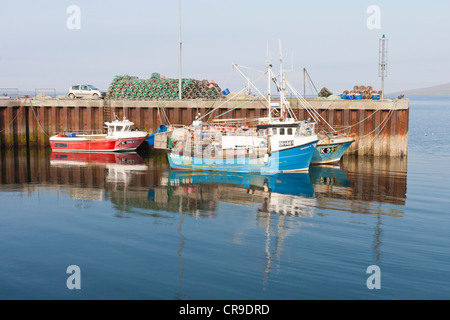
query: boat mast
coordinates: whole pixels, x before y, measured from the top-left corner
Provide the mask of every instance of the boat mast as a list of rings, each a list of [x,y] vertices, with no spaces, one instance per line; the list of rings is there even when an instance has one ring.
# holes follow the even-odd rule
[[[283,73],[282,62],[282,57],[281,40],[279,40],[279,44],[280,60],[280,82],[281,87],[280,94],[280,116],[281,118],[284,114],[284,107],[285,109],[284,102],[284,94],[285,86]]]
[[[271,66],[270,62],[268,44],[267,46],[267,58],[266,62],[267,72],[268,90],[268,113],[269,121],[270,123],[272,119],[271,110],[271,89],[270,91],[271,85]]]
[[[179,100],[183,99],[182,98],[182,64],[181,60],[182,50],[181,31],[181,0],[179,0],[179,81],[178,85],[179,93]]]

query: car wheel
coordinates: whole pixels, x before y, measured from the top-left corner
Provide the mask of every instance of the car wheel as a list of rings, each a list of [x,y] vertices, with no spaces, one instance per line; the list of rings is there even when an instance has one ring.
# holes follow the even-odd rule
[[[75,95],[72,93],[71,93],[67,96],[71,99],[75,99]]]
[[[93,98],[95,99],[99,99],[99,95],[95,93],[94,95],[93,93]]]

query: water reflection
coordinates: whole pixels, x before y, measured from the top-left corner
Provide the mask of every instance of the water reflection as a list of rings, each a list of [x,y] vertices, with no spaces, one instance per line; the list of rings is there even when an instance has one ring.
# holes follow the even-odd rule
[[[30,151],[24,150],[1,150],[0,190],[14,189],[31,191],[39,186],[52,186],[59,189],[66,188],[74,199],[95,200],[105,200],[105,192],[109,195],[108,199],[120,210],[127,212],[141,212],[140,209],[170,212],[182,212],[198,217],[215,217],[217,204],[223,202],[241,205],[256,205],[260,213],[272,213],[293,216],[311,216],[320,209],[336,209],[362,214],[376,214],[400,216],[404,213],[398,208],[405,204],[406,194],[406,159],[389,158],[377,159],[345,158],[340,166],[312,166],[309,173],[266,175],[173,171],[169,168],[164,154],[114,153],[97,154],[79,153],[53,153],[46,149]],[[381,207],[380,203],[397,205],[395,207]]]
[[[52,153],[50,160],[50,168],[58,168],[64,171],[70,171],[77,168],[86,168],[104,170],[105,174],[105,187],[112,190],[122,189],[128,187],[132,180],[133,175],[145,173],[149,169],[142,157],[136,153]],[[103,194],[103,190],[99,189],[91,188],[71,188],[71,195],[73,199],[79,197],[85,200],[93,200],[95,199],[88,199],[97,193]],[[99,196],[97,200],[103,200],[103,196]],[[76,196],[74,190],[76,190]]]
[[[312,166],[309,173],[267,175],[173,171],[169,169],[165,154],[141,154],[137,153],[117,154],[85,154],[53,153],[47,150],[1,150],[0,163],[0,192],[16,191],[30,194],[42,187],[68,193],[72,199],[82,202],[80,209],[91,201],[103,201],[113,203],[115,217],[128,218],[136,215],[161,219],[179,217],[177,255],[180,261],[177,298],[184,299],[183,286],[184,263],[183,253],[186,243],[182,228],[186,217],[213,219],[218,215],[226,213],[219,206],[223,203],[254,208],[253,225],[264,230],[265,240],[263,244],[265,253],[265,264],[262,281],[265,289],[275,264],[280,262],[280,256],[286,239],[293,233],[302,232],[305,226],[314,223],[314,216],[342,212],[356,213],[355,217],[368,214],[377,216],[374,228],[372,252],[377,263],[381,256],[383,216],[402,217],[406,196],[406,159],[345,158],[340,166]],[[232,243],[240,243],[245,230],[238,228],[233,231]]]

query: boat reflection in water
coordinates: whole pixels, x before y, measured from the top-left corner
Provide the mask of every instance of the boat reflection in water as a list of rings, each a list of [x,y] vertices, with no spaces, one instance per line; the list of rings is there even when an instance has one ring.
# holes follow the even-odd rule
[[[191,214],[198,217],[204,216],[213,217],[218,203],[227,203],[248,206],[257,206],[257,212],[264,213],[272,213],[299,217],[312,216],[317,205],[316,194],[315,190],[316,186],[323,189],[328,187],[331,181],[334,186],[334,190],[339,187],[343,193],[351,194],[352,184],[346,177],[345,173],[338,167],[315,167],[308,173],[293,173],[268,175],[243,173],[228,173],[197,171],[169,171],[164,173],[161,184],[150,189],[149,194],[149,200],[153,205],[153,209]]]
[[[310,179],[309,173],[298,173],[267,175],[240,173],[231,173],[179,171],[170,171],[167,180],[167,186],[161,186],[161,188],[170,190],[169,196],[182,196],[190,200],[209,199],[208,209],[214,208],[214,202],[223,202],[244,205],[262,205],[259,210],[267,212],[274,212],[282,214],[302,216],[311,214],[310,210],[314,204],[314,191]],[[172,200],[168,197],[160,198],[161,190],[150,190],[150,199],[157,203],[161,203]],[[201,209],[198,207],[190,209]]]
[[[406,198],[406,159],[387,158],[371,159],[358,159],[354,157],[345,157],[341,165],[345,169],[342,169],[338,166],[312,166],[310,169],[310,174],[313,185],[318,208],[337,210],[360,214],[385,215],[395,217],[402,217],[403,211],[389,205],[404,206]]]
[[[131,183],[133,175],[145,173],[149,169],[142,157],[137,153],[80,153],[52,152],[50,160],[50,167],[64,170],[66,169],[75,172],[76,168],[86,168],[91,173],[102,171],[102,175],[104,175],[104,183],[110,187],[101,188],[71,187],[71,197],[75,199],[84,200],[103,200],[105,189],[113,189],[128,187]]]
[[[406,197],[406,189],[407,163],[406,159],[366,159],[345,157],[340,166],[312,166],[308,173],[295,173],[270,175],[235,173],[171,171],[164,154],[142,156],[138,153],[70,153],[22,152],[27,150],[1,150],[0,163],[0,190],[16,188],[28,192],[43,187],[69,191],[73,194],[86,194],[86,201],[90,198],[104,199],[104,193],[109,193],[108,200],[122,213],[156,214],[153,210],[158,211],[158,215],[165,216],[171,212],[191,214],[201,217],[211,217],[211,214],[221,214],[221,210],[217,210],[217,203],[221,202],[254,207],[257,211],[269,211],[286,215],[303,216],[311,214],[319,209],[339,210],[360,214],[378,214],[394,216],[402,216],[401,207],[405,205]]]
[[[400,216],[403,212],[388,206],[380,206],[380,202],[404,206],[406,197],[406,172],[399,167],[399,171],[395,174],[386,175],[385,167],[392,167],[393,163],[380,161],[371,162],[370,169],[360,175],[361,168],[353,167],[359,162],[350,159],[345,162],[351,169],[342,170],[340,166],[327,165],[310,167],[309,173],[294,173],[269,175],[238,173],[227,173],[196,171],[169,171],[163,172],[161,183],[150,188],[148,196],[152,209],[176,212],[182,212],[199,216],[205,215],[211,217],[217,203],[222,202],[246,206],[250,205],[257,206],[259,211],[295,216],[312,216],[315,210],[320,209],[333,210],[337,209],[358,214],[377,214],[393,216]]]

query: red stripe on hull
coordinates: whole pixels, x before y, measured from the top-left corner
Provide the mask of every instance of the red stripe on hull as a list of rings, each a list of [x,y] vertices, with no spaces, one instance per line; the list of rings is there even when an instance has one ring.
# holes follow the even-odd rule
[[[143,142],[146,138],[129,138],[125,139],[102,139],[75,141],[70,141],[69,139],[55,140],[51,140],[50,144],[53,151],[64,152],[108,152],[125,151],[129,151],[136,150]]]

